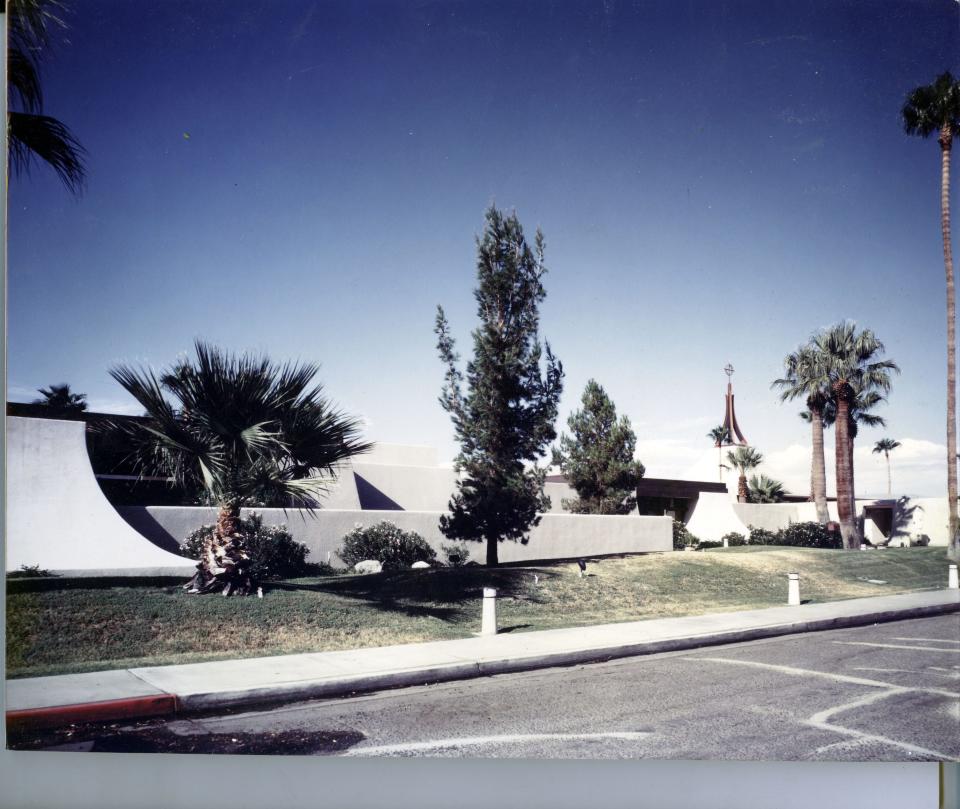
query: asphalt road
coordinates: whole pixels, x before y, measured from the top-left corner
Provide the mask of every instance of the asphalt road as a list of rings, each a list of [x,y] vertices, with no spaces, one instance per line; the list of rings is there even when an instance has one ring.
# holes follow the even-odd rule
[[[23,746],[80,750],[319,754],[323,755],[564,758],[881,761],[960,760],[960,619],[950,615],[601,663],[389,691],[343,699],[302,702],[265,710],[98,728],[80,728]]]

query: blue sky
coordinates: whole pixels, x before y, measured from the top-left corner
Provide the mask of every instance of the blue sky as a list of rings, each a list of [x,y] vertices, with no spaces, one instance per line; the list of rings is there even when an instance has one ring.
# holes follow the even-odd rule
[[[633,422],[648,476],[715,475],[715,456],[703,434],[723,418],[724,364],[734,363],[739,421],[748,439],[769,457],[763,470],[802,492],[808,475],[808,429],[769,387],[786,355],[816,329],[848,317],[875,330],[903,371],[882,414],[904,446],[895,457],[896,487],[915,494],[937,494],[944,486],[944,281],[939,229],[939,151],[935,142],[905,137],[897,117],[907,91],[949,68],[958,74],[960,7],[954,0],[914,2],[367,2],[74,0],[68,26],[43,69],[46,111],[67,123],[88,151],[88,188],[74,200],[42,166],[10,182],[8,397],[28,401],[37,387],[66,380],[98,409],[137,412],[106,370],[118,361],[167,366],[199,336],[231,348],[319,362],[328,393],[347,410],[364,416],[372,440],[436,445],[445,460],[456,452],[449,420],[436,401],[443,378],[432,329],[435,306],[443,304],[465,354],[474,325],[475,237],[488,204],[515,210],[530,234],[542,227],[548,247],[542,331],[567,369],[561,420],[576,406],[587,379],[596,378]],[[881,463],[868,449],[884,431],[863,430],[857,491],[880,494],[887,484]]]

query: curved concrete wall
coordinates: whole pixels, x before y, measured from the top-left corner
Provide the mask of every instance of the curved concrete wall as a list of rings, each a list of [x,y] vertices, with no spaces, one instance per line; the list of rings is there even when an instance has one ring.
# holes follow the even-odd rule
[[[739,518],[734,510],[730,495],[722,493],[701,492],[694,503],[686,524],[689,531],[701,540],[718,541],[727,533],[734,532],[745,534],[749,532],[747,526]]]
[[[107,501],[95,479],[87,451],[84,422],[11,417],[7,419],[6,560],[6,570],[15,571],[24,565],[76,574],[189,575],[195,566],[190,561],[161,549],[133,530]]]
[[[546,513],[526,544],[501,542],[499,557],[503,562],[627,553],[668,551],[672,549],[671,521],[664,517],[560,515]],[[252,509],[263,516],[265,525],[286,524],[294,538],[310,548],[310,561],[327,562],[338,567],[344,566],[336,555],[343,537],[358,524],[368,527],[382,520],[389,520],[404,530],[418,532],[440,553],[441,545],[451,543],[439,531],[440,511],[362,511],[322,509],[309,514],[277,509]],[[216,509],[180,507],[124,507],[118,510],[128,522],[155,542],[172,548],[198,526],[214,523],[216,516]],[[483,563],[485,551],[481,543],[469,543],[474,560]]]

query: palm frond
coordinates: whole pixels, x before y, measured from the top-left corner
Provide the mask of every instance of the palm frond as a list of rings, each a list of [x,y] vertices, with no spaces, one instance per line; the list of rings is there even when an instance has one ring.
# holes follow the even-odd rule
[[[55,118],[39,114],[12,111],[7,114],[10,158],[15,174],[28,174],[34,158],[38,158],[52,167],[64,184],[71,192],[78,195],[82,192],[85,182],[84,149],[67,127]]]

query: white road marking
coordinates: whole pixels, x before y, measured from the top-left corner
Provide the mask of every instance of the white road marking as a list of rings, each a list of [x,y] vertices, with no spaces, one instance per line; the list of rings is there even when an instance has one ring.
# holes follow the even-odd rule
[[[850,743],[862,744],[871,743],[879,743],[899,748],[918,755],[937,760],[948,761],[960,761],[957,757],[911,744],[901,742],[878,735],[865,733],[847,728],[826,723],[816,724],[807,722],[812,726],[822,730],[843,734],[851,737]],[[820,754],[831,748],[844,745],[842,743],[835,743],[818,748],[813,752]]]
[[[867,671],[891,673],[907,673],[915,674],[920,673],[914,670],[901,669],[866,667],[852,667],[851,670],[858,671]]]
[[[935,647],[914,646],[866,642],[842,641],[831,641],[835,644],[897,649],[944,652],[949,653],[960,653],[960,649],[954,649]]]
[[[930,642],[945,643],[960,644],[960,640],[936,638],[921,638],[899,637],[895,637],[890,640],[896,640],[920,642]]]
[[[452,738],[385,745],[351,748],[342,754],[346,756],[377,756],[411,752],[419,752],[449,748],[458,748],[493,744],[553,741],[583,741],[606,740],[636,741],[651,736],[651,732],[602,732],[600,733],[570,733],[512,734],[472,737]]]
[[[775,671],[792,676],[818,677],[844,683],[863,686],[926,693],[954,698],[958,695],[948,691],[937,689],[906,687],[871,679],[792,667],[781,665],[735,659],[708,657],[682,658],[691,661],[707,661],[754,667]]]
[[[960,679],[960,672],[952,671],[938,667],[928,667],[923,671],[899,669],[864,667],[854,667],[850,670],[859,671],[869,671],[889,673],[899,673],[922,674],[928,671],[932,671],[939,676],[954,679]]]
[[[891,696],[902,694],[912,689],[906,688],[893,687],[885,691],[871,693],[849,702],[820,711],[809,718],[806,722],[818,726],[826,725],[828,719],[835,714],[862,707],[878,702]]]
[[[871,693],[850,702],[819,712],[806,720],[800,720],[802,724],[822,730],[848,736],[860,743],[878,743],[896,747],[914,754],[941,760],[960,761],[960,758],[879,735],[867,733],[827,722],[828,718],[839,713],[868,705],[896,695],[908,693],[922,693],[943,696],[956,701],[959,696],[952,692],[936,689],[901,686],[862,678],[759,662],[723,658],[699,657],[682,659],[693,661],[701,660],[738,665],[750,666],[776,671],[793,676],[818,677],[835,681],[884,689],[879,692]],[[827,745],[814,751],[818,753],[834,745]],[[952,704],[947,707],[948,712],[953,710]]]

